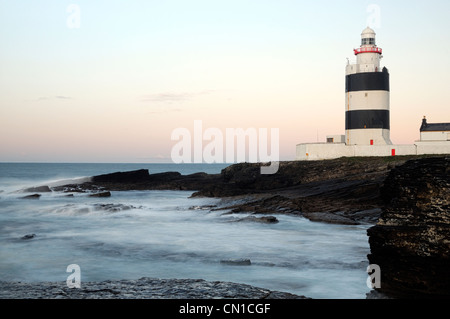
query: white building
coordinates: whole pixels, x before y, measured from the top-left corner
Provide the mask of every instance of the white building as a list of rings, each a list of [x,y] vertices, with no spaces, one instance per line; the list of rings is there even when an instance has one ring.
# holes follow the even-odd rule
[[[450,154],[450,123],[427,124],[425,118],[420,130],[421,136],[420,140],[411,145],[394,145],[390,139],[390,94],[389,73],[386,67],[381,68],[382,49],[376,46],[375,33],[371,28],[366,28],[361,35],[361,47],[353,51],[357,58],[356,64],[348,63],[346,67],[345,98],[345,135],[328,135],[325,143],[316,143],[298,144],[296,148],[296,160],[317,160],[358,156],[385,156],[431,154]]]
[[[439,142],[446,141],[450,141],[450,123],[427,123],[426,117],[423,118],[422,125],[420,128],[420,142],[441,141]]]

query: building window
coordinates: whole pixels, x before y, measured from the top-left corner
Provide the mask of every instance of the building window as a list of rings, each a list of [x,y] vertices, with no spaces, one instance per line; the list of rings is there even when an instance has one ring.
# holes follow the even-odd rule
[[[327,143],[334,143],[334,138],[327,138]]]
[[[368,97],[368,93],[365,93],[365,97]]]

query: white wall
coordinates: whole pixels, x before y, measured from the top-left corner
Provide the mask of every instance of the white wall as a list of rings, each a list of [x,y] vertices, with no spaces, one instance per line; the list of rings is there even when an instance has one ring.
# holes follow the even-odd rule
[[[424,142],[420,141],[415,143],[417,146],[417,153],[418,155],[427,154],[450,154],[450,141],[434,142]]]
[[[355,73],[359,73],[359,65],[357,64],[347,64],[346,69],[346,75],[355,74]]]
[[[372,91],[354,91],[345,93],[346,103],[346,110],[389,110],[390,106],[390,92],[378,90]]]
[[[370,72],[381,71],[380,68],[380,54],[376,53],[361,53],[357,55],[357,64],[359,64],[359,72]]]
[[[392,151],[395,150],[395,156],[410,155],[439,154],[450,154],[450,141],[446,141],[444,142],[416,142],[415,144],[407,145],[375,145],[371,146],[367,145],[357,145],[335,144],[327,143],[301,144],[297,145],[296,152],[296,160],[318,160],[331,159],[343,157],[358,157],[381,156],[392,156]]]
[[[332,143],[317,143],[315,144],[301,144],[297,145],[296,154],[296,160],[317,160],[330,159],[337,158],[345,156],[353,156],[353,152],[352,148],[348,147],[344,144]]]
[[[345,143],[345,135],[328,135],[326,136],[327,140],[327,144],[328,143],[328,139],[331,138],[333,139],[333,143]]]
[[[421,139],[421,141],[447,141],[449,137],[449,133],[445,131],[432,131],[430,132],[422,132],[420,133]]]
[[[374,145],[384,145],[388,144],[389,145],[393,143],[390,140],[390,130],[382,129],[356,129],[354,130],[346,130],[346,138],[348,145],[370,145],[370,141],[373,140]]]

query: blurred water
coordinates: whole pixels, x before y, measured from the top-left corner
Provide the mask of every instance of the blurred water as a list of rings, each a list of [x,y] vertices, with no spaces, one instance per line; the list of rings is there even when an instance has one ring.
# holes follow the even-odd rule
[[[65,281],[68,275],[65,268],[70,264],[78,264],[81,268],[81,281],[97,281],[111,279],[137,279],[143,277],[170,278],[200,278],[208,280],[220,280],[251,284],[273,290],[280,290],[315,298],[364,298],[369,289],[366,285],[367,256],[369,249],[365,226],[349,226],[314,223],[301,217],[278,215],[279,224],[268,224],[236,221],[246,216],[239,214],[229,214],[223,215],[224,211],[212,211],[198,207],[217,204],[220,199],[206,198],[189,198],[192,192],[176,191],[142,191],[112,192],[111,198],[92,198],[80,193],[66,198],[63,193],[43,193],[39,200],[18,199],[23,195],[11,191],[31,185],[41,185],[40,181],[80,177],[143,168],[138,164],[119,166],[100,169],[97,165],[79,164],[85,168],[63,167],[59,171],[50,164],[35,164],[35,170],[16,172],[13,164],[6,170],[0,165],[0,223],[0,279],[11,281]],[[251,266],[241,266],[222,264],[221,259],[251,259]],[[211,173],[220,172],[221,167],[208,167]],[[34,238],[26,240],[21,238],[28,234],[36,234]],[[163,172],[175,167],[160,167]],[[150,172],[157,172],[154,167]]]

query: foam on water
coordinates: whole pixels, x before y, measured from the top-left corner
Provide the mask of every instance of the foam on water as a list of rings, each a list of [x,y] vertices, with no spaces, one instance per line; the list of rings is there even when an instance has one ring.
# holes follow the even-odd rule
[[[280,223],[270,224],[236,221],[246,216],[241,214],[223,214],[224,212],[197,208],[218,204],[219,199],[207,198],[189,198],[192,192],[178,191],[129,191],[125,192],[112,192],[111,198],[92,198],[82,194],[66,198],[61,194],[43,194],[39,200],[26,200],[0,194],[0,279],[5,280],[36,281],[65,281],[69,274],[65,272],[68,264],[77,264],[81,266],[82,281],[97,281],[111,279],[135,279],[143,277],[172,278],[200,278],[208,280],[223,280],[250,284],[274,290],[286,291],[315,298],[364,298],[369,289],[366,285],[366,274],[368,246],[365,226],[349,226],[314,223],[298,216],[276,215]],[[221,263],[220,260],[251,259],[251,266],[239,266]],[[36,234],[32,239],[21,239],[26,234]]]

